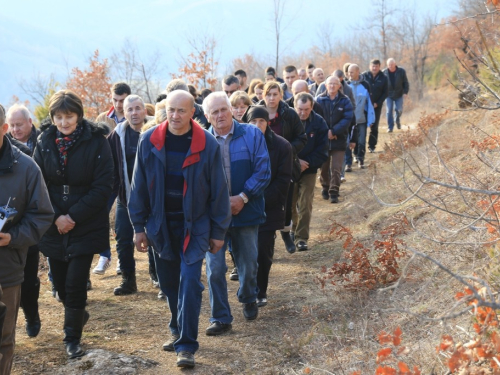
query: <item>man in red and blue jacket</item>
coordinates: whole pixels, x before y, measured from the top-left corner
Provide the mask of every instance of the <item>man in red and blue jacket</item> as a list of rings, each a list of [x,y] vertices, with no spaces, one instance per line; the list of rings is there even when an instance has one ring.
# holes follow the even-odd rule
[[[194,113],[194,98],[187,92],[178,90],[169,94],[166,103],[167,121],[146,131],[139,141],[128,207],[135,234],[135,241],[138,251],[147,252],[148,243],[153,246],[157,271],[160,287],[167,297],[171,315],[170,328],[172,336],[163,346],[164,351],[177,351],[177,365],[182,368],[195,366],[194,355],[199,346],[197,338],[203,286],[200,280],[202,264],[206,252],[217,253],[223,246],[225,235],[231,221],[230,201],[221,158],[221,150],[215,138],[191,119]]]

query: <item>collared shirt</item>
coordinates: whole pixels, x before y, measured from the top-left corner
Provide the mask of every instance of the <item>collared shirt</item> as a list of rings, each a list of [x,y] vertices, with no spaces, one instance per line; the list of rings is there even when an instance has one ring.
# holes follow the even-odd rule
[[[225,172],[226,180],[229,190],[229,194],[232,195],[231,188],[231,162],[230,158],[229,145],[231,141],[234,131],[234,123],[233,123],[229,132],[229,133],[223,136],[219,135],[215,127],[213,127],[215,137],[216,137],[217,141],[220,145],[223,163],[224,168]]]

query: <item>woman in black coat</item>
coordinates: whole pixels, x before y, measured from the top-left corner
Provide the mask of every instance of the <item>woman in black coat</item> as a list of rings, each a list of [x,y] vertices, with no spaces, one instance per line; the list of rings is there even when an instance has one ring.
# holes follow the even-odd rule
[[[109,248],[109,217],[107,207],[107,202],[111,194],[113,185],[113,162],[110,147],[105,136],[110,130],[106,127],[97,125],[83,118],[84,109],[80,97],[68,90],[61,90],[52,96],[49,104],[50,120],[42,125],[33,158],[39,166],[43,174],[55,213],[53,224],[43,237],[39,245],[41,252],[49,258],[49,263],[55,287],[65,307],[64,331],[65,335],[64,340],[68,357],[73,358],[84,355],[80,343],[83,327],[90,316],[85,309],[87,297],[87,281],[94,254],[99,253]]]
[[[281,88],[278,83],[274,81],[265,83],[263,95],[264,99],[258,104],[265,106],[269,113],[270,123],[269,125],[274,132],[284,138],[291,144],[293,151],[293,174],[292,178],[294,181],[300,179],[301,170],[299,161],[297,155],[305,146],[307,142],[307,138],[304,127],[297,113],[283,101],[283,93]],[[293,180],[288,191],[286,209],[285,226],[281,233],[282,238],[289,253],[295,252],[296,248],[290,233],[291,227],[292,212]]]
[[[257,126],[264,133],[270,158],[271,170],[271,180],[265,191],[265,205],[266,221],[259,226],[258,243],[258,262],[257,283],[259,290],[257,298],[257,303],[259,307],[267,305],[267,291],[269,275],[273,259],[275,242],[275,231],[283,228],[285,221],[285,208],[287,196],[292,175],[292,160],[293,154],[292,147],[288,141],[274,133],[269,126],[269,115],[265,108],[257,106],[258,107],[250,107],[246,114],[248,122]]]

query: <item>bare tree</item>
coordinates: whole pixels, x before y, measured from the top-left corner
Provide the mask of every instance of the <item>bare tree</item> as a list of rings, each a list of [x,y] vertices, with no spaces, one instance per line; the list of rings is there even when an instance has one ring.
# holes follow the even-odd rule
[[[124,43],[120,51],[114,53],[111,57],[111,65],[112,75],[115,80],[123,80],[129,84],[133,92],[142,96],[146,100],[153,104],[156,96],[161,89],[161,82],[160,75],[163,70],[161,63],[161,55],[158,50],[154,51],[148,58],[143,58],[140,53],[136,45],[128,39],[125,39]]]
[[[273,0],[273,24],[275,36],[275,68],[278,72],[279,59],[280,55],[280,46],[281,38],[283,30],[283,22],[285,2],[284,0]]]
[[[391,36],[394,26],[391,18],[399,11],[391,6],[390,0],[377,0],[372,3],[373,10],[367,18],[366,21],[368,26],[366,29],[373,32],[371,37],[375,40],[375,44],[377,48],[376,53],[382,53],[382,57],[385,62],[387,60],[391,51],[390,44],[392,39]]]
[[[334,42],[333,37],[334,25],[329,19],[319,25],[317,31],[317,36],[319,40],[319,47],[322,53],[327,55],[333,56],[334,52]]]
[[[45,97],[49,93],[51,89],[56,89],[58,86],[58,84],[53,73],[48,76],[44,76],[39,72],[33,77],[28,80],[24,79],[24,78],[17,82],[21,89],[31,100],[39,105],[44,105]]]

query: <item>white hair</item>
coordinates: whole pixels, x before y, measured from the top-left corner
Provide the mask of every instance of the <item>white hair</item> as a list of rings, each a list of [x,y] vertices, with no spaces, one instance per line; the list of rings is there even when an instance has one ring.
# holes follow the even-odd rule
[[[7,122],[9,122],[9,118],[15,113],[19,111],[22,113],[26,120],[30,120],[31,116],[30,112],[26,106],[21,104],[15,103],[9,109],[6,114],[6,118]]]
[[[123,104],[124,108],[130,103],[139,100],[142,104],[143,109],[145,106],[144,100],[139,96],[137,95],[128,95],[125,99]]]
[[[393,62],[396,63],[395,59],[393,58],[389,58],[387,61],[387,65],[388,65]]]
[[[226,93],[222,91],[217,91],[219,92],[214,92],[210,94],[204,99],[203,104],[202,103],[204,113],[208,115],[210,114],[210,106],[211,102],[215,99],[225,99],[226,102],[229,108],[231,108],[231,104],[229,99]]]

